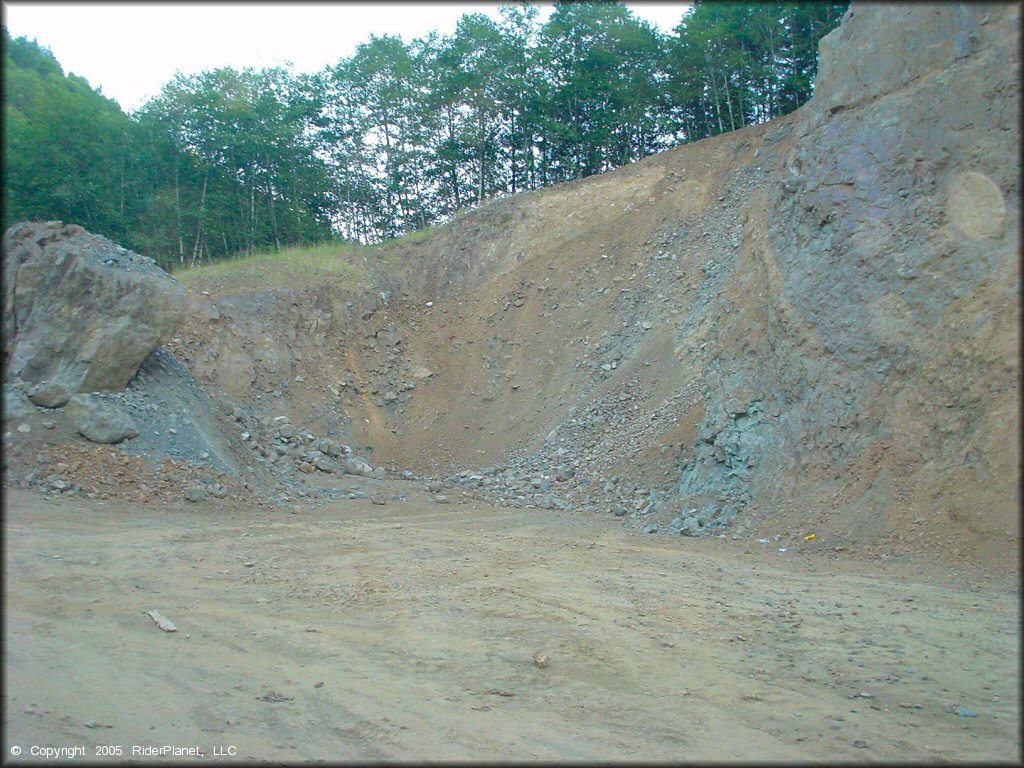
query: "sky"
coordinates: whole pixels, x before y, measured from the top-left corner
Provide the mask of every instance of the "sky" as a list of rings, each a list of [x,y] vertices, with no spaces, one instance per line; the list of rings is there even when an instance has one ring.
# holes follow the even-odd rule
[[[499,2],[363,2],[170,3],[2,2],[3,23],[13,37],[27,36],[50,50],[67,73],[75,73],[131,112],[156,95],[178,70],[187,75],[224,66],[237,68],[290,65],[295,72],[313,72],[352,54],[359,43],[368,41],[371,34],[399,34],[406,43],[435,29],[442,34],[452,33],[461,14],[479,12],[498,18]],[[690,2],[626,2],[634,13],[667,33],[678,24]],[[553,2],[535,2],[543,21],[550,13]]]

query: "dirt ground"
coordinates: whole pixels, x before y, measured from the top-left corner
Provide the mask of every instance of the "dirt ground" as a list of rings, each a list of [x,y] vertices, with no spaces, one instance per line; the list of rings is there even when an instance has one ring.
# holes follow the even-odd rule
[[[408,496],[379,506],[362,499],[286,510],[249,509],[229,500],[185,506],[58,498],[7,489],[5,546],[4,755],[11,763],[36,761],[30,747],[82,747],[91,762],[98,746],[120,746],[126,758],[135,746],[199,747],[210,758],[267,761],[427,760],[498,761],[1020,761],[1019,575],[940,566],[910,557],[865,560],[859,553],[810,551],[754,542],[642,536],[610,518],[499,508],[455,497],[450,505],[433,504],[418,484],[386,481],[378,489]],[[146,613],[156,609],[178,629],[165,634]]]

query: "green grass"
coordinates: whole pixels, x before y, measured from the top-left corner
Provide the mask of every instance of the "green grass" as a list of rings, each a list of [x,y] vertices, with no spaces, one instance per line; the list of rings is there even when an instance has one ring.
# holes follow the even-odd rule
[[[365,248],[345,243],[324,243],[311,246],[303,246],[259,252],[249,255],[242,255],[200,266],[175,271],[174,277],[189,289],[207,289],[221,293],[230,293],[254,288],[287,286],[296,287],[313,282],[328,279],[355,284],[366,272],[362,265]]]
[[[416,231],[400,237],[387,240],[377,245],[369,246],[370,249],[376,250],[382,252],[387,252],[397,247],[421,242],[428,239],[438,232],[446,224],[442,223],[437,225]]]
[[[366,275],[367,265],[373,262],[393,263],[400,247],[428,240],[443,224],[374,245],[360,245],[344,242],[335,242],[262,251],[247,255],[243,254],[208,264],[173,271],[174,277],[187,288],[194,291],[206,290],[219,295],[224,295],[269,287],[288,287],[299,288],[313,283],[330,281],[336,284],[353,287]]]

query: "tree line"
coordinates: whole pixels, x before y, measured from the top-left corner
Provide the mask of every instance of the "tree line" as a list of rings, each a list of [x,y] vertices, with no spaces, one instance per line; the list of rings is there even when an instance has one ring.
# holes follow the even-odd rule
[[[405,44],[398,36],[372,36],[349,56],[315,74],[295,74],[284,68],[226,68],[173,77],[158,96],[130,115],[75,75],[66,75],[51,53],[32,41],[4,34],[4,227],[20,219],[64,219],[103,234],[172,268],[258,250],[339,238],[374,243],[437,224],[489,199],[607,171],[679,144],[766,121],[799,107],[812,95],[819,39],[838,24],[847,3],[744,3],[696,2],[671,34],[663,34],[618,2],[559,2],[543,24],[530,3],[501,6],[498,20],[482,14],[465,13],[450,36],[433,33]]]

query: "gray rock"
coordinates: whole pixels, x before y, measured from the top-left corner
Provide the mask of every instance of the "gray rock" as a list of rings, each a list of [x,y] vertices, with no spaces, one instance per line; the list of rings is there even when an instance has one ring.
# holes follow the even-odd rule
[[[705,535],[706,531],[702,526],[697,517],[693,514],[685,514],[672,520],[668,526],[670,531],[687,536],[694,537],[699,537]],[[691,513],[696,510],[690,510]]]
[[[892,440],[874,472],[899,473],[898,457],[912,455],[919,487],[942,488],[943,473],[971,454],[974,474],[962,491],[991,512],[990,520],[1016,518],[1016,476],[999,469],[1019,460],[1015,423],[1000,419],[1008,391],[1016,391],[1018,368],[994,350],[1017,349],[1015,301],[1020,289],[1018,163],[1020,140],[1018,71],[1000,64],[1017,60],[1019,12],[993,4],[977,10],[968,4],[853,4],[842,25],[820,41],[820,65],[813,97],[789,129],[767,130],[764,150],[788,135],[793,141],[775,159],[785,178],[758,177],[756,169],[738,170],[725,195],[740,202],[751,184],[762,183],[769,215],[763,245],[740,247],[771,279],[741,272],[736,254],[716,253],[702,287],[678,325],[680,339],[703,365],[700,385],[707,398],[692,459],[681,472],[677,494],[704,501],[742,490],[770,504],[830,504],[834,477],[867,458],[880,440]],[[836,514],[858,518],[861,510],[899,503],[878,488],[850,498]],[[701,224],[724,244],[734,239],[741,226],[725,210]],[[972,324],[948,322],[968,300],[977,308]],[[756,298],[751,309],[734,312],[729,305],[739,294]],[[980,327],[1000,329],[980,347],[971,335]],[[968,374],[956,372],[964,350],[973,350]],[[697,338],[696,328],[715,327],[712,336]],[[708,521],[716,528],[730,516],[724,512]],[[744,506],[730,499],[725,508]]]
[[[188,301],[184,289],[149,258],[127,251],[101,236],[90,234],[80,227],[59,222],[33,223],[23,222],[8,228],[3,241],[4,277],[4,351],[11,373],[29,382],[60,384],[70,392],[113,391],[124,389],[146,357],[168,338],[183,318]]]
[[[204,488],[196,486],[187,488],[184,492],[184,498],[191,503],[197,503],[205,500],[208,496],[208,492]]]
[[[320,457],[313,462],[316,469],[328,473],[336,473],[340,472],[342,468],[338,463],[324,457]]]
[[[413,378],[421,380],[431,377],[434,373],[427,368],[422,366],[418,366],[413,368],[411,374]]]
[[[58,408],[64,406],[70,398],[72,393],[62,384],[55,382],[41,382],[29,395],[29,399],[37,406],[49,408]]]
[[[344,465],[344,472],[348,474],[367,477],[372,476],[374,469],[366,460],[353,456],[345,460]]]
[[[109,402],[105,402],[95,395],[79,394],[69,400],[66,407],[66,412],[76,430],[89,441],[106,444],[112,444],[138,436],[139,432],[129,415],[117,406]]]

